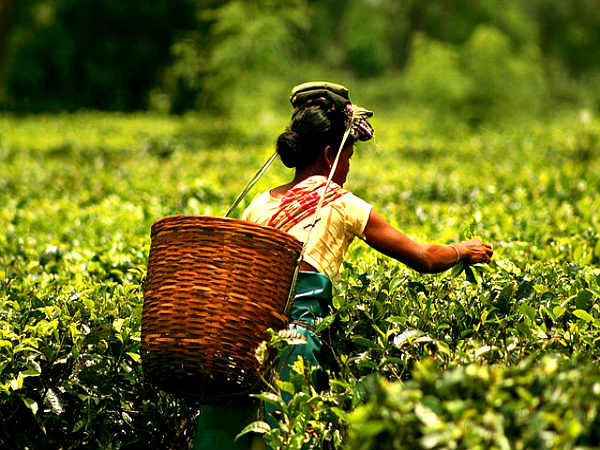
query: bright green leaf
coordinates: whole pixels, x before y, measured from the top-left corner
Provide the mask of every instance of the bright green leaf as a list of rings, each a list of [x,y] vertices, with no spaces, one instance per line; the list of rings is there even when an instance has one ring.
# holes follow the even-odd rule
[[[583,310],[579,309],[576,310],[572,313],[577,317],[587,322],[594,322],[595,319],[587,312]]]
[[[261,434],[268,433],[271,429],[270,425],[266,422],[262,421],[255,421],[246,426],[234,439],[235,442],[241,437],[248,433],[256,433]]]

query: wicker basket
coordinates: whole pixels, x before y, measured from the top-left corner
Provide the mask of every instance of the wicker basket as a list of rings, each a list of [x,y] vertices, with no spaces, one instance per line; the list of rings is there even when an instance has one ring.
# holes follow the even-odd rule
[[[145,376],[158,387],[169,392],[192,396],[206,403],[219,402],[247,391],[256,386],[258,379],[258,363],[254,355],[255,348],[264,337],[266,328],[280,329],[286,327],[287,319],[283,313],[293,275],[302,244],[292,236],[276,229],[234,219],[199,216],[171,216],[158,221],[152,227],[152,238],[144,297],[141,344],[141,355]]]

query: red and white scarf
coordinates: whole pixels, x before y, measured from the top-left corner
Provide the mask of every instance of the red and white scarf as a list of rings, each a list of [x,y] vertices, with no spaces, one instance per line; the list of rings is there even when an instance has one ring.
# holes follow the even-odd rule
[[[271,218],[268,225],[282,230],[287,232],[296,225],[315,213],[316,209],[325,189],[328,180],[322,176],[312,176],[299,183],[285,193],[277,210]],[[323,203],[324,206],[336,200],[349,192],[333,182],[330,182]]]

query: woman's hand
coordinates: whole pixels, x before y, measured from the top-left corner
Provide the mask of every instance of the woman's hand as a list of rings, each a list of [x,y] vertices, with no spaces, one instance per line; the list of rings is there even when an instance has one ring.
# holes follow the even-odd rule
[[[485,263],[489,263],[494,251],[491,246],[477,239],[472,239],[453,245],[458,249],[461,260],[466,264]]]

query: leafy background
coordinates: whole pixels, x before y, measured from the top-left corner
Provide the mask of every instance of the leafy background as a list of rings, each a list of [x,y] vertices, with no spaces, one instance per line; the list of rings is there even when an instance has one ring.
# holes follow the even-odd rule
[[[274,448],[564,448],[599,448],[600,215],[600,136],[598,76],[598,10],[592,1],[417,2],[367,1],[157,1],[152,8],[133,2],[28,1],[2,3],[0,35],[0,100],[5,110],[0,116],[0,448],[188,448],[200,405],[162,393],[144,381],[139,355],[141,307],[151,224],[162,216],[179,213],[221,216],[248,179],[272,151],[274,139],[286,126],[290,110],[286,99],[291,85],[311,79],[330,79],[350,86],[353,101],[375,110],[376,140],[358,146],[347,185],[353,192],[371,202],[392,224],[419,242],[451,243],[474,235],[495,245],[492,264],[438,275],[421,275],[357,242],[351,247],[335,290],[333,310],[319,326],[330,353],[330,385],[320,393],[312,386],[309,369],[299,364],[290,383],[275,381],[274,391],[260,394],[283,409],[281,427],[271,430],[255,424]],[[290,173],[277,162],[255,189],[255,193],[290,179]],[[282,404],[286,391],[294,400]]]

